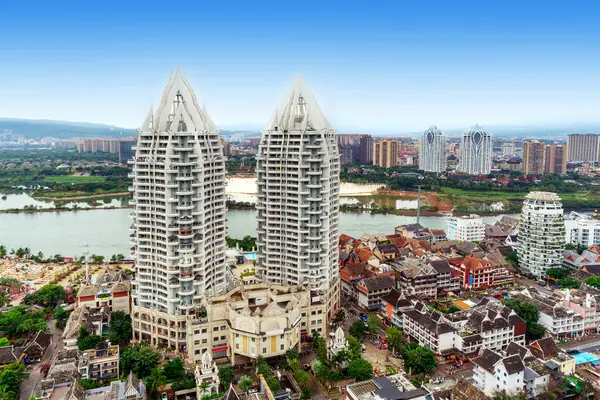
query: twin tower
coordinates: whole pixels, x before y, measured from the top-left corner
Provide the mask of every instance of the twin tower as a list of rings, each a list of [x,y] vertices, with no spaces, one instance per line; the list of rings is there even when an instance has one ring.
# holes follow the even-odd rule
[[[170,77],[158,108],[150,111],[140,129],[135,156],[130,163],[133,167],[133,221],[130,234],[137,275],[134,300],[138,309],[154,310],[157,319],[164,319],[164,324],[174,324],[204,299],[223,293],[231,287],[225,257],[227,229],[226,219],[225,160],[217,126],[199,104],[192,88],[182,73],[178,70]],[[336,308],[339,297],[338,249],[339,191],[339,156],[334,130],[323,114],[304,82],[298,78],[263,132],[257,156],[257,277],[265,283],[285,285],[302,285]]]

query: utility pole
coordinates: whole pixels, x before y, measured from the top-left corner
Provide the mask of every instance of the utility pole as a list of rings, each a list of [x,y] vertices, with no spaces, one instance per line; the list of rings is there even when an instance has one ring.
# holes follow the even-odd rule
[[[90,284],[89,279],[89,246],[87,242],[83,244],[84,249],[84,253],[83,253],[85,261],[86,283],[86,284]]]
[[[416,223],[419,224],[420,222],[420,217],[421,193],[421,185],[418,185],[417,188],[418,188],[417,207],[417,213],[416,215],[417,219]]]

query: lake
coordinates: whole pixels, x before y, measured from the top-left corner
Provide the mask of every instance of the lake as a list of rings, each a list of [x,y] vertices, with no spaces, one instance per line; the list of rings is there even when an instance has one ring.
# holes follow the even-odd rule
[[[131,224],[130,209],[93,209],[95,210],[6,214],[0,214],[0,243],[8,248],[27,247],[36,252],[41,251],[46,255],[57,254],[68,256],[81,255],[83,243],[87,242],[91,253],[109,257],[113,254],[123,254],[130,257],[129,228]],[[374,233],[393,234],[396,226],[416,222],[416,217],[362,213],[340,213],[340,232],[357,238],[366,233]],[[231,210],[227,212],[229,237],[240,238],[246,235],[256,236],[256,210]],[[446,230],[447,217],[421,217],[421,224],[429,228]],[[492,223],[498,220],[501,216],[483,217],[485,222]]]

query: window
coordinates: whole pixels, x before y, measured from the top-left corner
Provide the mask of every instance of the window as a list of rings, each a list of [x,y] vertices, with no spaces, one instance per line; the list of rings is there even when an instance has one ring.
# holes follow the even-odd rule
[[[266,353],[267,349],[265,348],[263,348],[262,351],[263,354]]]
[[[205,333],[207,333],[207,329],[205,328],[203,328],[202,331],[203,335]]]
[[[284,345],[283,343],[280,347],[280,350],[284,350]]]
[[[214,327],[213,329],[213,333],[214,332],[218,331],[218,327]]]
[[[196,349],[194,353],[194,354],[199,355],[200,354],[200,350],[198,349]]]
[[[225,330],[226,328],[226,326],[224,325],[220,327],[220,330]]]
[[[206,344],[207,343],[207,339],[205,338],[206,339],[202,339],[202,344]]]

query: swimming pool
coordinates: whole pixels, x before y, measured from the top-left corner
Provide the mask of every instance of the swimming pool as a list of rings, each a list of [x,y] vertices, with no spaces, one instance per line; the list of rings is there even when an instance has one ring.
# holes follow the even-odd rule
[[[245,253],[244,256],[249,260],[255,260],[256,258],[256,253]]]
[[[583,353],[574,354],[573,356],[577,365],[582,364],[589,363],[600,359],[597,355],[587,352]]]

